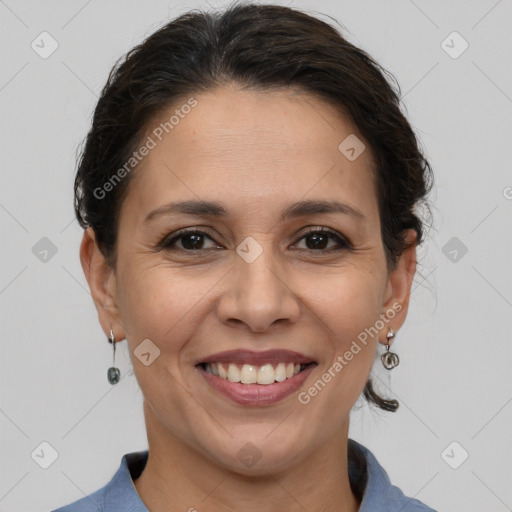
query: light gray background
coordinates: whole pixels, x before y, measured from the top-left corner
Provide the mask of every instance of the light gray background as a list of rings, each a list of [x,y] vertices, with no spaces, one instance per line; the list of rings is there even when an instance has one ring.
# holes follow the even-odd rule
[[[349,30],[344,34],[395,74],[401,86],[408,115],[434,168],[437,184],[433,194],[435,227],[419,254],[422,265],[415,280],[409,317],[393,344],[402,362],[391,374],[391,393],[402,403],[397,413],[371,412],[366,405],[353,413],[350,436],[371,449],[399,488],[441,511],[490,512],[512,510],[512,389],[511,308],[512,176],[510,164],[512,93],[510,56],[512,45],[512,1],[294,1],[289,5],[333,16]],[[0,49],[1,167],[0,216],[2,245],[0,272],[1,344],[0,461],[0,511],[45,511],[72,501],[103,486],[115,472],[124,453],[146,448],[141,395],[133,374],[111,388],[105,373],[111,362],[111,348],[101,331],[77,255],[82,232],[73,216],[72,198],[76,148],[87,132],[93,107],[115,60],[167,21],[192,7],[210,7],[206,2],[128,1],[28,1],[0,0]],[[45,30],[60,44],[50,58],[42,59],[30,45]],[[58,458],[46,471],[30,455],[45,440],[58,452]],[[455,60],[440,45],[455,30],[469,43],[469,48]],[[49,237],[58,252],[44,263],[31,250],[42,237]],[[117,360],[124,376],[131,370],[125,342],[118,345]],[[377,360],[374,371],[381,391],[386,394],[387,378]],[[456,255],[448,243],[454,236],[469,249]],[[465,451],[470,455],[456,470],[449,466],[460,464]]]

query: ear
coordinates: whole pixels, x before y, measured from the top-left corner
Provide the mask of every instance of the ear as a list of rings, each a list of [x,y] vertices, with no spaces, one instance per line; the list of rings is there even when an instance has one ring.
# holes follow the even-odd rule
[[[389,273],[388,280],[386,287],[381,318],[384,319],[385,326],[379,334],[379,341],[383,344],[387,343],[386,335],[391,327],[396,334],[405,321],[407,315],[410,297],[412,283],[416,270],[416,243],[417,235],[414,229],[410,229],[405,232],[405,239],[410,247],[401,254],[394,270]]]
[[[108,264],[104,256],[98,246],[93,228],[89,227],[84,232],[80,248],[80,261],[92,295],[96,308],[98,312],[98,316],[101,326],[107,337],[109,337],[111,328],[116,341],[122,341],[125,337],[125,332],[120,321],[120,314],[116,297],[116,277],[115,272]]]

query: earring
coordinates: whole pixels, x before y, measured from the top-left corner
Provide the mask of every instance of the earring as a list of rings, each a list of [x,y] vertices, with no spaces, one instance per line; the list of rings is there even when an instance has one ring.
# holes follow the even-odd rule
[[[397,354],[390,351],[390,342],[395,336],[393,329],[390,329],[386,336],[387,340],[386,347],[386,352],[381,355],[381,360],[384,367],[388,370],[392,369],[399,365],[399,358]]]
[[[112,343],[113,347],[113,362],[112,366],[108,370],[107,376],[110,384],[114,385],[118,383],[120,379],[120,372],[119,368],[115,367],[115,353],[116,343],[112,329],[111,329],[109,338],[108,339],[109,343]]]

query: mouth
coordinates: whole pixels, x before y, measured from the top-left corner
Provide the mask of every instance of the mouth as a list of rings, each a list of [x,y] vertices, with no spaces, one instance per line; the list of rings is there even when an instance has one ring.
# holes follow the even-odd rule
[[[296,352],[285,350],[276,349],[263,352],[255,352],[244,350],[235,350],[211,355],[196,363],[196,368],[213,390],[217,391],[238,404],[247,405],[269,405],[281,400],[299,389],[308,376],[318,364],[311,358]]]

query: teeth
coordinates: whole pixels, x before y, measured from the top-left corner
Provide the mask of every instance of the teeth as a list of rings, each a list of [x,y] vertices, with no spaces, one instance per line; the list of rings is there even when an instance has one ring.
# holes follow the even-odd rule
[[[207,368],[211,366],[216,367],[218,371],[218,376],[224,379],[227,379],[227,373],[223,366],[220,364],[215,364],[211,365],[209,364],[208,363]]]
[[[237,364],[227,364],[227,372],[224,365],[220,363],[207,363],[205,366],[206,372],[232,382],[240,382],[244,384],[252,384],[257,383],[263,385],[267,385],[276,382],[281,382],[298,374],[306,365],[290,363],[278,363],[275,368],[270,364],[266,364],[260,367],[249,364],[243,364],[240,368]]]
[[[279,363],[276,368],[275,373],[275,380],[279,382],[283,381],[287,378],[286,371],[286,364],[284,363]]]
[[[264,385],[270,384],[274,383],[276,374],[274,369],[271,364],[266,364],[258,369],[257,382]]]
[[[236,382],[240,382],[241,378],[240,377],[240,373],[241,373],[239,369],[236,365],[230,364],[229,363],[227,377],[229,381],[236,383]]]
[[[245,384],[249,384],[256,383],[258,378],[258,368],[254,366],[248,364],[244,364],[240,373],[240,381]],[[229,369],[228,371],[228,379],[229,377]]]

